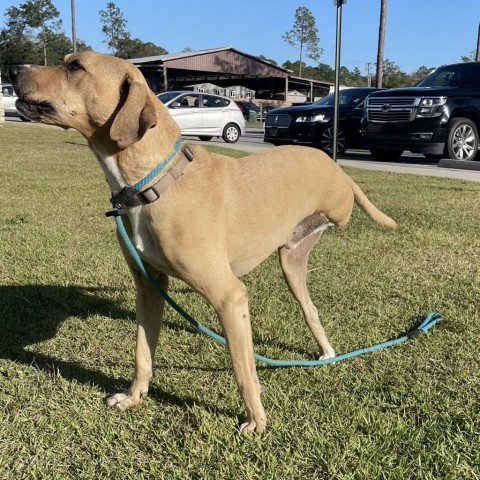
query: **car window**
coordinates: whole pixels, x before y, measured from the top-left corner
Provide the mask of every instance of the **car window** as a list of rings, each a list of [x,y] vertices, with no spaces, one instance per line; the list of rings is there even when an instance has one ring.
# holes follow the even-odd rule
[[[6,85],[8,86],[2,86],[2,92],[4,97],[9,97],[14,96],[13,88],[14,87]]]
[[[363,110],[364,105],[366,97],[362,97],[358,99],[358,103],[356,104],[355,109]]]
[[[165,92],[158,95],[157,96],[164,104],[168,102],[178,96],[180,94],[177,92]]]
[[[430,74],[416,85],[420,87],[457,87],[480,88],[480,76],[478,72],[478,68],[468,65],[455,65],[439,68]]]
[[[345,90],[345,93],[341,93],[340,96],[341,104],[350,105],[355,105],[359,103],[363,98],[364,95],[362,91],[353,91]]]
[[[196,94],[186,94],[179,98],[178,101],[179,104],[177,108],[196,108],[200,106],[200,95]]]
[[[230,101],[221,97],[219,97],[211,95],[205,95],[205,93],[202,97],[202,106],[208,108],[222,108],[226,106],[230,103]]]
[[[372,91],[370,91],[351,89],[347,89],[339,91],[339,105],[353,105],[357,106],[360,102],[364,101],[365,96]],[[314,105],[318,105],[329,106],[334,104],[334,93],[328,95],[314,103]]]

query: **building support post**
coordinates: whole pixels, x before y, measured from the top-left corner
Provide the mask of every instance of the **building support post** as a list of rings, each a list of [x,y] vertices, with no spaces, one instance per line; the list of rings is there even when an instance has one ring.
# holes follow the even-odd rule
[[[164,84],[164,90],[165,92],[168,91],[168,81],[167,72],[167,68],[164,64],[162,68],[163,68]]]

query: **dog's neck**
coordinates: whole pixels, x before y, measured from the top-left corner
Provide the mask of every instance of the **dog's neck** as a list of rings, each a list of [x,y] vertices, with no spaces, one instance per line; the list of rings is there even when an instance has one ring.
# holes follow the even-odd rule
[[[159,123],[148,131],[141,140],[125,149],[119,150],[109,141],[105,142],[105,135],[92,136],[88,139],[90,147],[99,161],[111,191],[117,193],[126,186],[133,185],[148,174],[155,167],[166,159],[174,150],[180,136],[180,130],[168,112],[159,109]],[[174,164],[175,156],[170,163]]]

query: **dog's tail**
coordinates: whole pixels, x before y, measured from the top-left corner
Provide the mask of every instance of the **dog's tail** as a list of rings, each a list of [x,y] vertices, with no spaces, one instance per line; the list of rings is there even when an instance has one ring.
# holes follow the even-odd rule
[[[367,197],[361,189],[351,178],[347,176],[348,178],[354,195],[355,201],[360,208],[369,216],[376,222],[382,226],[393,230],[397,229],[397,223],[391,218],[379,210]]]

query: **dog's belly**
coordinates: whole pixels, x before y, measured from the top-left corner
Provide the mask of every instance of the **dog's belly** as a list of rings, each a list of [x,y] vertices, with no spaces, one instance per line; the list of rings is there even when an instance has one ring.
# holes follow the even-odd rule
[[[332,225],[325,216],[321,215],[318,211],[308,216],[298,223],[288,236],[287,241],[278,241],[274,244],[269,244],[259,240],[255,243],[258,248],[260,246],[264,248],[249,250],[256,253],[249,256],[244,252],[243,258],[230,262],[231,269],[236,276],[240,277],[247,274],[266,259],[276,249],[282,247],[292,250],[296,249],[306,237],[322,232]]]
[[[247,274],[251,271],[256,267],[270,255],[269,253],[265,258],[253,259],[249,259],[241,261],[233,262],[230,265],[232,271],[237,278],[241,277]]]
[[[274,252],[285,244],[293,231],[295,224],[294,222],[293,226],[285,226],[276,230],[272,229],[263,232],[260,228],[254,231],[250,231],[247,235],[242,236],[242,241],[238,242],[238,239],[231,240],[231,245],[229,263],[232,271],[238,278],[247,274],[259,265],[265,260]]]

